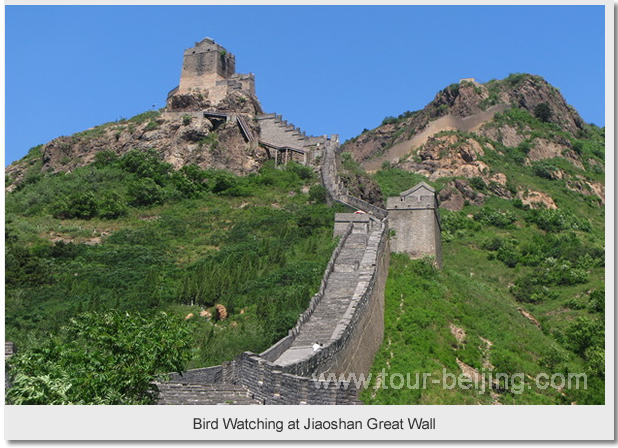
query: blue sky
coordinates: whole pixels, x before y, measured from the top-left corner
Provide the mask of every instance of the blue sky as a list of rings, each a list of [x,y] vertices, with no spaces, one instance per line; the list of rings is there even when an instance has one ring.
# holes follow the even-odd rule
[[[560,89],[569,104],[573,105],[587,122],[605,125],[605,51],[604,6],[186,6],[5,6],[6,146],[5,165],[22,157],[33,146],[107,122],[164,106],[167,92],[178,85],[183,51],[204,37],[211,37],[236,55],[237,73],[256,73],[256,89],[265,112],[277,112],[312,135],[339,133],[342,141],[379,125],[384,117],[423,108],[440,90],[463,77],[475,77],[482,82],[520,72],[538,74]]]

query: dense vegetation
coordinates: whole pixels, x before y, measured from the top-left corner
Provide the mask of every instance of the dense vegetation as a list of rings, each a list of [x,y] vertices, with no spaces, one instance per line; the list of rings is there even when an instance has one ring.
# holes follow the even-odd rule
[[[151,313],[147,316],[112,311],[103,313],[84,313],[72,319],[61,331],[22,353],[11,358],[12,387],[7,391],[6,399],[9,404],[98,404],[107,405],[130,404],[151,404],[156,400],[157,388],[153,382],[163,378],[162,372],[181,371],[189,356],[190,341],[188,328],[181,319],[171,317],[164,313]]]
[[[267,163],[258,173],[246,177],[189,166],[177,171],[159,159],[155,151],[132,151],[121,157],[109,152],[98,153],[95,163],[66,174],[42,174],[6,196],[6,338],[18,344],[20,354],[13,359],[13,375],[24,373],[41,378],[55,371],[71,376],[73,371],[64,370],[66,357],[74,357],[73,351],[59,355],[47,374],[39,354],[68,344],[75,316],[78,320],[114,311],[154,319],[164,310],[170,319],[179,318],[190,339],[186,355],[173,361],[187,368],[219,364],[246,350],[260,352],[286,334],[316,291],[335,243],[332,238],[333,210],[324,204],[324,193],[312,169],[293,163],[282,169]],[[67,402],[96,402],[100,398],[69,395]],[[131,323],[119,321],[116,336],[121,339]],[[172,365],[163,363],[156,373],[167,370]],[[224,306],[223,317],[215,305]],[[29,380],[20,384],[36,384]]]

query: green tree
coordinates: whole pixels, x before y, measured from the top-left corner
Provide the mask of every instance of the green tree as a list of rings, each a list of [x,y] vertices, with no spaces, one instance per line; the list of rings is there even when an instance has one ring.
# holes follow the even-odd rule
[[[325,187],[319,184],[317,184],[310,187],[309,192],[309,200],[317,204],[322,204],[326,202],[327,195],[327,191]]]
[[[127,207],[122,198],[118,193],[112,191],[103,195],[99,203],[99,214],[102,218],[115,219],[127,215],[128,211]]]
[[[163,190],[152,178],[146,177],[129,183],[128,188],[128,195],[130,199],[130,204],[136,206],[148,206],[157,204],[163,202]]]
[[[103,404],[108,405],[131,404],[152,404],[157,400],[158,388],[153,382],[165,379],[166,373],[174,371],[181,372],[189,356],[190,339],[188,330],[183,321],[171,317],[161,312],[150,315],[131,314],[112,311],[104,313],[85,313],[74,319],[55,336],[49,338],[41,344],[17,354],[9,359],[9,374],[12,387],[6,393],[6,403],[19,405],[56,404]]]
[[[552,117],[552,112],[550,106],[546,103],[539,103],[534,109],[534,116],[538,119],[543,122],[550,122]]]
[[[52,206],[53,215],[58,218],[78,218],[89,219],[97,215],[98,211],[98,205],[93,192],[89,191],[84,193],[75,193],[68,197],[62,197],[54,204]]]
[[[565,335],[572,350],[581,356],[585,356],[589,348],[602,348],[604,340],[604,326],[602,321],[589,318],[585,316],[581,316],[565,330]]]

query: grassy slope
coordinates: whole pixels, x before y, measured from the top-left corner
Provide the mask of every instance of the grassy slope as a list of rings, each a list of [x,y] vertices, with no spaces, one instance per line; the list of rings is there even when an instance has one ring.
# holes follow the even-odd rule
[[[437,272],[422,261],[412,261],[404,255],[393,255],[386,291],[385,341],[377,355],[372,371],[375,377],[381,372],[411,374],[411,385],[416,383],[416,373],[430,372],[433,378],[442,378],[443,369],[456,375],[461,373],[457,359],[482,372],[487,360],[495,368],[494,372],[523,373],[533,378],[540,373],[584,372],[588,374],[588,390],[529,389],[519,394],[517,388],[503,391],[493,397],[486,391],[444,389],[441,384],[429,384],[426,389],[371,389],[364,392],[362,398],[367,404],[488,404],[495,400],[505,404],[591,404],[604,402],[603,367],[603,332],[604,310],[597,300],[604,288],[604,211],[596,199],[567,189],[565,179],[547,179],[539,176],[533,166],[523,166],[518,160],[525,155],[516,148],[498,148],[502,154],[485,146],[485,160],[495,172],[504,172],[517,190],[531,189],[548,193],[560,208],[560,214],[548,212],[554,219],[554,227],[548,226],[535,212],[519,206],[514,201],[490,197],[483,208],[468,205],[460,212],[452,213],[442,209],[444,268]],[[425,179],[417,174],[391,169],[377,172],[374,176],[387,196],[396,194]],[[597,170],[581,170],[562,159],[553,159],[548,162],[570,174],[594,181],[603,181],[603,174]],[[582,141],[585,160],[593,158],[602,164],[602,135],[600,130]],[[516,294],[529,279],[540,282],[535,286],[537,295]],[[540,330],[519,312],[521,307],[541,322]],[[451,331],[451,325],[463,329],[467,336],[459,343]],[[449,179],[441,179],[433,184],[439,189]],[[490,349],[481,337],[492,342]]]
[[[323,204],[309,202],[308,188],[316,183],[315,175],[303,167],[292,165],[285,171],[266,166],[259,174],[243,178],[220,172],[202,172],[179,179],[163,165],[146,157],[141,166],[155,167],[154,171],[130,169],[120,161],[81,168],[68,175],[43,175],[6,197],[7,242],[6,339],[15,341],[22,350],[34,345],[49,332],[54,332],[72,316],[82,311],[114,309],[148,312],[162,309],[183,316],[222,304],[227,308],[228,317],[223,323],[196,317],[186,321],[194,333],[194,355],[189,367],[218,364],[246,350],[261,351],[287,333],[317,288],[335,243],[332,238],[333,210]],[[62,218],[62,213],[81,204],[91,193],[100,205],[103,197],[113,197],[124,209],[125,215],[112,219],[101,219],[100,211],[90,218]],[[150,176],[159,183],[160,202],[148,205],[137,205],[129,190],[132,183],[138,183]]]

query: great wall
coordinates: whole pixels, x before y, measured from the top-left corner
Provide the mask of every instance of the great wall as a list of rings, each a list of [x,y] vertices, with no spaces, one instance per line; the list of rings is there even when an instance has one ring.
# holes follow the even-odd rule
[[[358,398],[358,389],[349,381],[328,382],[320,381],[320,375],[367,375],[382,341],[384,332],[384,295],[390,252],[404,252],[414,258],[433,257],[437,266],[441,265],[440,223],[436,192],[423,182],[387,201],[387,209],[383,209],[351,195],[338,175],[339,153],[340,149],[337,135],[310,136],[276,114],[257,113],[252,116],[244,110],[217,107],[231,92],[240,93],[259,105],[255,94],[254,75],[235,74],[235,56],[207,37],[185,52],[180,85],[169,92],[166,114],[170,116],[186,116],[224,122],[236,122],[248,149],[260,147],[278,164],[294,160],[318,169],[330,203],[340,203],[350,209],[350,213],[336,213],[333,236],[340,239],[325,270],[319,290],[311,299],[308,307],[285,337],[260,354],[246,352],[229,362],[216,366],[170,374],[170,380],[158,384],[160,392],[158,404],[265,404],[362,404]],[[205,108],[186,110],[187,98],[195,96],[208,99]],[[6,343],[5,356],[13,352],[13,344]]]
[[[259,136],[252,135],[240,116],[221,115],[227,120],[236,119],[247,143],[261,145],[278,164],[293,160],[315,166],[319,170],[330,201],[343,204],[355,212],[336,214],[333,236],[340,238],[325,271],[320,288],[287,336],[260,354],[245,352],[233,360],[222,365],[171,374],[170,381],[159,384],[161,404],[361,404],[356,387],[349,382],[320,382],[320,375],[366,375],[370,370],[374,356],[382,342],[384,330],[384,293],[390,251],[406,252],[413,257],[433,256],[437,264],[441,265],[440,226],[437,198],[434,189],[422,183],[394,198],[389,198],[386,210],[350,195],[338,174],[338,136],[309,136],[277,114],[259,114],[254,117],[260,128]],[[183,85],[202,88],[213,83],[213,75],[195,67],[206,67],[224,77],[233,75],[222,73],[222,67],[230,67],[234,57],[209,38],[195,44],[199,51],[186,50],[180,87],[171,92],[182,92]],[[215,55],[209,63],[195,61],[195,54]],[[230,85],[215,79],[215,97],[221,97],[221,86]],[[198,113],[206,115],[214,113],[206,110]],[[248,93],[255,92],[252,83]],[[190,82],[183,81],[185,75]]]

